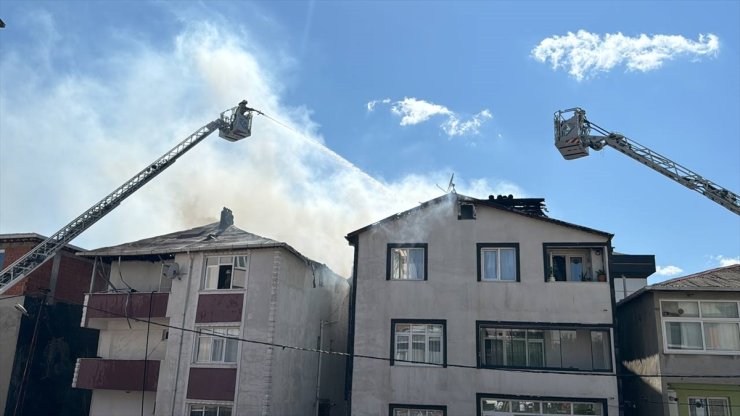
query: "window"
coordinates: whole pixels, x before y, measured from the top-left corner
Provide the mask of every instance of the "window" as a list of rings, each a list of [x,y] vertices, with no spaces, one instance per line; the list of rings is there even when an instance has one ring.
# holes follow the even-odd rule
[[[241,289],[245,288],[248,262],[247,256],[215,256],[211,257],[207,257],[205,274],[203,288],[207,290],[220,289]]]
[[[503,397],[479,395],[480,416],[522,416],[545,415],[605,415],[604,403],[595,401],[573,401],[565,399],[559,400],[541,400],[530,399],[526,397]]]
[[[191,404],[189,416],[232,416],[232,405]]]
[[[519,281],[519,264],[518,243],[508,243],[504,244],[494,243],[477,243],[478,255],[478,281]]]
[[[4,265],[5,251],[4,249],[0,249],[0,270],[4,269]]]
[[[238,343],[238,339],[231,339],[226,337],[239,338],[239,329],[235,327],[227,328],[207,327],[209,328],[199,328],[196,341],[195,350],[195,361],[199,363],[235,363],[237,359]]]
[[[413,405],[390,404],[390,416],[446,416],[446,406]]]
[[[612,366],[610,333],[608,329],[594,328],[576,328],[528,327],[505,324],[491,324],[478,322],[478,348],[479,366],[485,368],[499,368],[504,367],[549,369],[583,371],[612,371]]]
[[[427,262],[426,256],[427,248],[427,244],[388,244],[387,263],[387,280],[426,280]]]
[[[726,397],[689,397],[689,416],[730,416],[730,404]]]
[[[606,277],[604,264],[605,260],[603,255],[605,247],[566,247],[562,246],[558,243],[545,243],[545,259],[546,281],[553,281],[585,282],[598,281],[606,281]]]
[[[398,360],[399,364],[410,365],[446,365],[446,346],[445,321],[429,320],[420,321],[398,320],[392,320],[391,365]]]
[[[690,301],[676,300],[674,301],[661,301],[661,313],[663,322],[665,345],[666,352],[710,353],[725,354],[740,354],[740,303],[724,301]]]
[[[476,214],[475,205],[471,203],[462,203],[462,201],[459,205],[459,209],[458,220],[476,220]]]

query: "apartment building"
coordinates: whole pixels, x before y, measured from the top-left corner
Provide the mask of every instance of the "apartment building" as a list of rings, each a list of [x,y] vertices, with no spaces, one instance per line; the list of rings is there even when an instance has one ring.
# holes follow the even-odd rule
[[[95,279],[105,281],[105,290],[87,295],[83,326],[101,330],[97,358],[79,359],[73,382],[75,387],[92,391],[91,415],[190,415],[195,416],[344,414],[343,385],[345,357],[299,350],[292,347],[317,348],[339,352],[345,352],[349,283],[325,266],[307,258],[287,244],[249,233],[234,226],[232,213],[224,208],[220,222],[152,238],[82,253],[85,257],[96,259]]]
[[[350,307],[349,348],[356,356],[349,362],[346,390],[352,415],[433,416],[458,415],[499,416],[557,414],[578,415],[619,415],[619,390],[615,367],[614,287],[609,273],[612,234],[546,217],[543,199],[518,199],[507,197],[476,199],[452,193],[349,233],[346,237],[355,250]]]
[[[627,415],[666,416],[740,416],[740,265],[731,265],[674,279],[645,287],[621,301],[616,309],[619,322],[621,359],[628,376],[624,377],[624,402]]]
[[[90,288],[92,261],[75,255],[81,248],[68,244],[50,260],[26,276],[12,284],[0,299],[0,412],[7,415],[41,415],[48,414],[69,415],[85,413],[90,403],[90,393],[73,389],[69,385],[76,359],[94,353],[98,341],[97,331],[79,327],[84,295]],[[0,270],[7,267],[45,240],[44,236],[34,233],[0,234]]]

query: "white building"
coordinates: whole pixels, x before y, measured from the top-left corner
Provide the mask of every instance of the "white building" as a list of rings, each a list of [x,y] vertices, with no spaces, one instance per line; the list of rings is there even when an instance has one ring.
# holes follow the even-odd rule
[[[91,415],[270,415],[344,414],[344,357],[337,355],[320,356],[316,353],[280,347],[280,345],[345,351],[349,283],[323,265],[307,259],[287,244],[245,232],[235,227],[229,210],[224,209],[221,222],[139,241],[81,253],[96,260],[95,284],[105,286],[104,291],[87,294],[82,325],[101,330],[97,358],[79,359],[73,383],[74,387],[92,390]]]
[[[347,387],[352,415],[436,416],[451,415],[503,416],[553,414],[592,415],[619,415],[619,395],[614,352],[614,289],[609,274],[612,234],[548,218],[542,212],[541,199],[490,198],[482,201],[451,193],[348,234],[347,238],[355,251],[350,311],[349,350],[357,355],[348,365]]]

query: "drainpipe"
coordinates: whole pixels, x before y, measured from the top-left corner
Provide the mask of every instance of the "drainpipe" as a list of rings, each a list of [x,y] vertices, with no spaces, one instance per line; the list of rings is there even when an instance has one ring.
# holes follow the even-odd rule
[[[321,369],[323,352],[319,352],[318,355],[318,361],[317,374],[316,387],[315,398],[316,402],[315,409],[315,415],[319,416],[320,391],[321,379]],[[320,320],[320,328],[318,340],[318,350],[323,351],[323,329],[325,325],[329,325],[338,322],[338,320],[332,321],[328,321]]]
[[[172,398],[171,415],[175,416],[175,407],[181,361],[184,339],[184,331],[181,331],[181,333],[178,350],[177,359],[176,372],[174,380],[174,388]],[[190,290],[192,279],[193,256],[188,249],[187,253],[189,260],[187,279],[188,279],[185,296],[185,299],[182,313],[180,327],[185,328],[185,319],[189,298],[190,300]],[[170,289],[170,295],[172,292]]]

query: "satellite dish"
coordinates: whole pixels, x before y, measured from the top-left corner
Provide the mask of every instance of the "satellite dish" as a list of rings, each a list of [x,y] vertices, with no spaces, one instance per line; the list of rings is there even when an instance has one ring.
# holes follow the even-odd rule
[[[177,278],[179,279],[180,273],[179,263],[173,262],[171,263],[166,263],[163,265],[164,269],[163,274],[166,277],[171,280]]]

